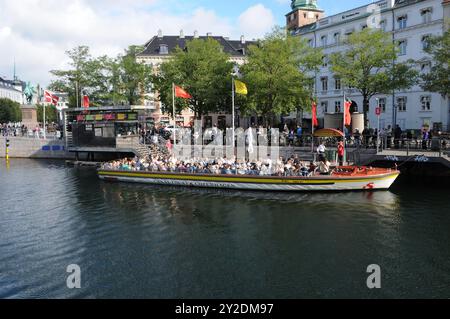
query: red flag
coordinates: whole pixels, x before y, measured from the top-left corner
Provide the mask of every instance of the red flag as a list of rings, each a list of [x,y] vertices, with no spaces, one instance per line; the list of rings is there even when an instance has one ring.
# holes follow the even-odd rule
[[[90,105],[89,96],[85,95],[83,97],[82,106],[85,108],[89,108]]]
[[[56,106],[59,100],[59,97],[53,94],[49,91],[45,90],[44,93],[44,101],[52,104]]]
[[[346,126],[350,126],[352,122],[352,119],[350,110],[352,103],[351,101],[346,100],[344,105],[345,123]]]
[[[175,96],[179,98],[188,99],[192,99],[192,96],[179,86],[175,86]]]
[[[319,125],[317,117],[317,105],[313,100],[312,105],[312,123],[314,127],[320,126]]]

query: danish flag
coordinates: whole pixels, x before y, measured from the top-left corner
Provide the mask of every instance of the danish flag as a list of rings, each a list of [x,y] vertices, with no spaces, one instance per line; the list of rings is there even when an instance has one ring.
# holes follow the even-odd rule
[[[59,97],[53,94],[49,91],[45,90],[44,93],[44,101],[52,104],[56,106],[59,100]]]

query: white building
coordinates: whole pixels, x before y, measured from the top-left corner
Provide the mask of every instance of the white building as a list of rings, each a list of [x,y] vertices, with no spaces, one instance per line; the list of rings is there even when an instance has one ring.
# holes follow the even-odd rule
[[[4,79],[0,77],[0,98],[6,98],[11,100],[20,104],[24,104],[23,103],[22,83],[19,81],[12,81]]]
[[[411,59],[418,61],[417,68],[422,72],[427,72],[432,62],[430,57],[423,51],[428,37],[442,35],[444,28],[444,19],[449,18],[448,10],[444,10],[445,1],[439,0],[387,0],[377,1],[367,5],[327,17],[323,13],[317,6],[316,1],[306,0],[292,0],[292,11],[286,16],[288,28],[292,34],[306,38],[312,47],[322,48],[325,56],[324,63],[316,77],[316,89],[319,102],[319,117],[324,117],[324,113],[331,113],[340,112],[343,104],[343,88],[339,80],[334,77],[326,60],[326,56],[343,49],[342,40],[348,35],[367,27],[373,27],[380,28],[392,35],[392,39],[400,48],[399,63]],[[371,99],[369,116],[370,126],[375,128],[377,124],[377,118],[375,112],[378,97],[382,110],[380,126],[385,128],[398,124],[403,129],[419,129],[424,125],[450,131],[450,102],[437,93],[424,92],[418,85],[406,91],[397,91],[392,94],[378,95]],[[358,104],[358,111],[362,112],[362,97],[356,90],[346,89],[346,94]]]

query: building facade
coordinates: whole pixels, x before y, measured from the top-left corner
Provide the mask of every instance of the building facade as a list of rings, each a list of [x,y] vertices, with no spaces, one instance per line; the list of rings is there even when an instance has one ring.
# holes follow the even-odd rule
[[[0,98],[6,98],[18,103],[22,105],[23,103],[23,97],[22,82],[18,81],[12,81],[4,79],[0,77]]]
[[[368,27],[381,29],[389,33],[392,37],[392,41],[398,45],[400,52],[397,62],[404,62],[411,59],[417,61],[417,67],[420,72],[428,72],[433,61],[424,51],[430,36],[442,36],[445,26],[444,21],[449,18],[449,6],[448,1],[436,0],[382,0],[328,17],[321,15],[323,11],[318,8],[316,1],[300,0],[294,1],[292,3],[292,11],[286,16],[288,28],[293,35],[302,37],[307,40],[310,46],[323,49],[324,56],[324,62],[315,79],[316,92],[319,102],[319,117],[324,117],[326,113],[337,113],[342,111],[344,91],[357,105],[357,111],[363,112],[362,97],[356,90],[344,88],[340,80],[334,76],[330,69],[327,57],[331,54],[345,49],[342,44],[346,36]],[[443,98],[439,93],[425,92],[418,85],[407,90],[378,95],[372,98],[370,102],[369,122],[371,127],[377,128],[377,117],[375,113],[375,108],[380,105],[382,112],[380,119],[380,128],[393,127],[398,124],[403,130],[410,129],[419,129],[427,125],[438,130],[450,130],[450,106],[448,98]],[[315,21],[310,23],[308,19],[299,19],[298,15],[309,17]]]
[[[137,61],[152,66],[153,72],[157,73],[161,65],[169,60],[177,47],[184,49],[188,41],[195,39],[203,39],[212,38],[220,43],[223,48],[224,52],[230,55],[230,61],[238,65],[243,65],[246,61],[247,50],[249,45],[254,44],[254,42],[245,40],[243,35],[240,40],[234,40],[221,36],[214,36],[210,33],[205,36],[201,36],[195,31],[193,36],[185,36],[182,30],[178,36],[164,36],[161,30],[160,32],[145,44],[143,52],[137,56]],[[151,92],[146,95],[144,104],[152,110],[152,115],[155,123],[159,123],[167,125],[174,125],[171,115],[162,113],[163,107],[161,103],[158,99],[158,92]],[[232,125],[232,115],[225,113],[219,113],[217,114],[211,114],[203,117],[203,123],[205,127],[210,127],[217,125],[222,128]],[[181,114],[177,115],[176,120],[177,126],[190,126],[194,119],[194,113],[189,110],[184,110]]]

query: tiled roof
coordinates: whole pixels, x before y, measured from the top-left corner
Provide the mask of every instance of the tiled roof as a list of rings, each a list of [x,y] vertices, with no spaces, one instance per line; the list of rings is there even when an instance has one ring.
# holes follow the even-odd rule
[[[16,89],[14,81],[7,80],[0,77],[0,88],[9,90],[19,92],[21,93],[21,91]],[[21,82],[20,84],[22,84]]]
[[[185,50],[187,42],[192,40],[196,37],[192,36],[187,36],[183,37],[177,36],[154,36],[150,41],[146,43],[145,48],[143,52],[138,55],[141,56],[152,56],[169,55],[173,53],[177,46],[181,48]],[[197,38],[204,40],[204,39],[211,38],[219,42],[223,48],[225,53],[227,53],[234,57],[245,56],[248,46],[257,42],[251,41],[229,40],[221,36],[198,36]],[[161,47],[165,47],[167,48],[167,53],[163,53],[165,50],[161,51]]]

